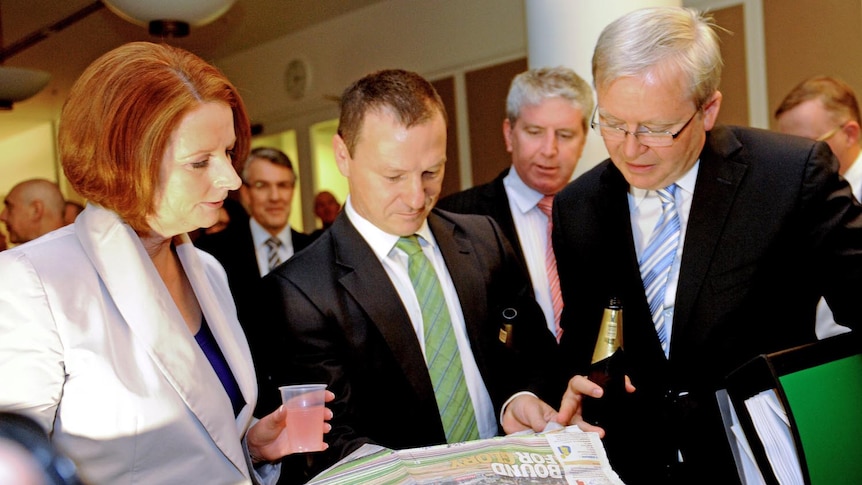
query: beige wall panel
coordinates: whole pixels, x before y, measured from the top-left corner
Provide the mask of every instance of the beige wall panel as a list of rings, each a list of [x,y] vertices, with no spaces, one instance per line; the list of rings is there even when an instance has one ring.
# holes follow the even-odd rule
[[[458,143],[457,134],[458,130],[457,121],[455,114],[456,110],[455,91],[455,82],[453,77],[448,77],[431,82],[440,96],[446,109],[448,121],[447,126],[447,146],[446,153],[447,159],[444,174],[444,178],[440,195],[441,197],[458,191],[460,186],[460,176],[458,168],[460,163],[458,153]]]
[[[724,28],[728,32],[720,32],[721,48],[724,65],[721,84],[719,88],[723,95],[722,103],[718,119],[720,124],[749,125],[749,119],[746,59],[745,49],[744,10],[742,4],[730,7],[714,10],[713,15],[717,24]]]
[[[468,72],[465,74],[466,84],[470,139],[473,185],[478,185],[491,181],[505,168],[511,165],[511,157],[506,150],[502,130],[502,124],[506,114],[505,104],[512,77],[527,70],[527,60],[523,58]]]
[[[787,92],[804,79],[816,75],[829,75],[841,78],[850,84],[858,93],[862,91],[862,14],[862,3],[858,0],[763,0],[765,41],[766,53],[770,117]],[[775,127],[772,120],[770,126]]]

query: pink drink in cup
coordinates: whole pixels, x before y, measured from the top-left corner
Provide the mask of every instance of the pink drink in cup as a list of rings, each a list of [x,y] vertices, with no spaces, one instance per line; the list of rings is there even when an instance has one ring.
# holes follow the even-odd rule
[[[282,401],[286,411],[286,422],[290,445],[290,451],[294,453],[303,452],[319,451],[324,449],[323,434],[324,420],[325,384],[305,384],[279,387],[282,397]]]

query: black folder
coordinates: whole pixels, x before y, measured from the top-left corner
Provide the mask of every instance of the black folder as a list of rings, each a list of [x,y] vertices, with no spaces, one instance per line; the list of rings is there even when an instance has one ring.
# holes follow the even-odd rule
[[[787,415],[803,478],[807,485],[862,484],[862,346],[858,337],[851,333],[833,337],[808,345],[756,357],[726,377],[727,392],[762,475],[767,484],[778,484],[762,443],[755,429],[752,417],[746,410],[745,401],[763,391],[774,389]]]

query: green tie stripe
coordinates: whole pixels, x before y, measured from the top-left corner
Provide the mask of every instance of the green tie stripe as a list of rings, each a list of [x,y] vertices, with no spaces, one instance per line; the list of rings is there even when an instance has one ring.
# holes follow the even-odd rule
[[[421,309],[423,321],[426,359],[437,403],[448,443],[460,442],[479,438],[475,414],[467,388],[460,355],[450,317],[440,283],[432,265],[422,251],[416,236],[400,238],[396,246],[408,255],[408,272]]]

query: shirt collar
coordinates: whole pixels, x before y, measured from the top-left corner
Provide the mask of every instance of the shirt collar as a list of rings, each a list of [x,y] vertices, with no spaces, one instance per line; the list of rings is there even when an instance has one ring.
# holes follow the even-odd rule
[[[537,191],[526,185],[517,173],[513,165],[503,180],[504,185],[507,189],[507,194],[510,199],[521,212],[525,213],[533,209],[537,204],[545,195]]]
[[[249,223],[253,242],[255,247],[260,247],[266,244],[265,243],[272,235],[265,229],[252,217],[249,217]],[[275,236],[281,240],[283,245],[287,245],[287,242],[292,240],[289,237],[290,226],[288,224]]]
[[[862,199],[862,152],[860,152],[853,164],[848,169],[843,176],[849,183],[854,194],[857,198]]]
[[[370,247],[377,257],[381,260],[388,257],[398,240],[400,236],[385,232],[363,217],[353,208],[350,196],[348,195],[344,208],[347,217]],[[426,219],[416,233],[423,240],[429,245],[433,247],[437,244],[431,232]]]

